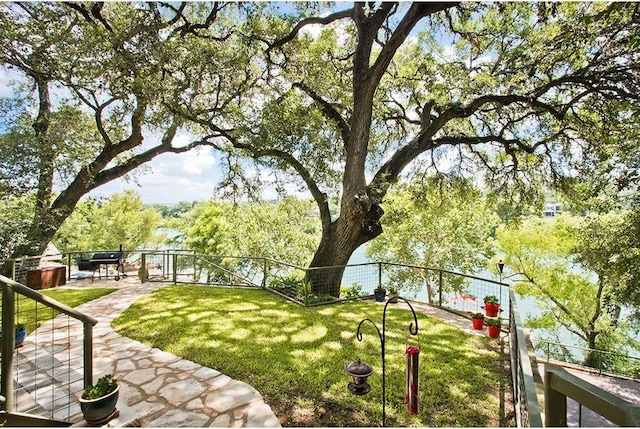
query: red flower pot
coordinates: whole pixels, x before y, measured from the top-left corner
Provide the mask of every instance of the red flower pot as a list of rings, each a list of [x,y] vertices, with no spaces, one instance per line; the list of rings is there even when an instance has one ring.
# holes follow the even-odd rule
[[[500,304],[497,304],[485,303],[485,308],[486,316],[491,317],[497,317],[499,312]]]
[[[489,326],[487,327],[488,335],[491,338],[498,338],[500,334],[500,327],[493,326]]]
[[[482,319],[472,318],[473,328],[477,330],[482,330],[484,325],[484,319]]]

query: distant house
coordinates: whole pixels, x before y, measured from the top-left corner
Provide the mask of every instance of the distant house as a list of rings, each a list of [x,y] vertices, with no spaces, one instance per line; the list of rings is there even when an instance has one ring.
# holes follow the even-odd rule
[[[543,212],[543,216],[546,217],[555,217],[561,213],[562,213],[562,205],[561,203],[557,203],[553,202],[555,203],[547,203],[544,205]]]

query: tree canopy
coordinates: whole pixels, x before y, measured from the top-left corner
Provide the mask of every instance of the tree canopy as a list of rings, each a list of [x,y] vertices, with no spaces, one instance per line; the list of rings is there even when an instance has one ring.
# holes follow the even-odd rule
[[[585,197],[634,189],[636,163],[634,140],[638,122],[639,4],[582,2],[552,3],[338,3],[327,9],[323,3],[68,3],[5,3],[0,8],[1,57],[4,65],[17,69],[33,86],[22,99],[30,101],[31,142],[38,147],[36,212],[22,253],[44,246],[83,194],[140,166],[160,153],[185,151],[202,144],[218,149],[226,177],[220,187],[232,194],[247,190],[253,194],[264,184],[283,192],[291,180],[311,194],[318,208],[323,233],[310,266],[344,265],[356,248],[382,234],[381,219],[389,186],[401,180],[430,171],[467,177],[518,206],[538,199],[545,184]],[[61,89],[67,104],[91,116],[95,150],[86,150],[87,159],[76,163],[60,193],[53,197],[53,172],[62,153],[52,139],[52,121],[63,105],[51,96],[53,89]],[[318,279],[308,277],[312,285],[330,283],[334,295],[339,294],[341,268]],[[190,133],[192,143],[177,147],[171,144],[179,132]],[[328,205],[337,198],[341,201],[336,215]]]
[[[548,335],[552,341],[567,343],[558,336],[562,328],[579,340],[580,346],[596,349],[627,353],[639,347],[635,339],[640,328],[639,317],[627,317],[622,314],[622,305],[633,305],[632,310],[637,312],[638,306],[623,298],[628,291],[637,290],[636,268],[631,269],[627,261],[630,253],[637,253],[637,244],[628,249],[610,244],[624,233],[624,219],[629,214],[610,213],[605,215],[592,215],[586,218],[579,218],[563,215],[556,219],[529,218],[519,227],[500,226],[497,234],[500,246],[505,255],[505,263],[528,280],[515,283],[515,289],[519,294],[535,298],[537,307],[542,312],[526,321],[527,325]],[[587,353],[583,362],[594,367],[597,363],[593,354]]]
[[[174,112],[175,106],[200,95],[195,82],[206,82],[207,89],[218,97],[206,108],[211,122],[226,120],[219,113],[234,110],[227,107],[241,96],[246,79],[236,73],[240,64],[246,69],[249,62],[247,49],[235,49],[242,45],[233,29],[237,21],[226,16],[237,14],[242,5],[232,3],[218,4],[184,3],[177,5],[158,3],[46,3],[3,3],[0,7],[0,58],[4,66],[13,69],[25,84],[17,89],[23,107],[21,111],[12,103],[2,103],[18,111],[18,119],[3,129],[3,147],[10,149],[0,168],[3,193],[16,190],[16,182],[33,189],[36,195],[34,214],[20,246],[11,250],[14,255],[38,254],[73,210],[82,196],[101,185],[131,172],[161,153],[181,153],[201,145],[211,145],[218,133],[200,135],[189,144],[177,146],[173,142],[178,132],[186,132],[185,120]]]
[[[392,262],[400,261],[404,264],[448,270],[470,274],[474,274],[485,267],[494,254],[495,244],[492,236],[499,222],[492,205],[470,181],[457,178],[449,179],[433,176],[423,182],[415,181],[410,184],[392,187],[386,198],[387,208],[381,222],[386,232],[371,242],[367,249],[367,254],[378,260]],[[404,267],[396,271],[392,265],[387,272],[390,281],[395,287],[416,292],[426,286],[428,302],[433,302],[433,285],[437,283],[437,273],[425,270],[408,270]]]

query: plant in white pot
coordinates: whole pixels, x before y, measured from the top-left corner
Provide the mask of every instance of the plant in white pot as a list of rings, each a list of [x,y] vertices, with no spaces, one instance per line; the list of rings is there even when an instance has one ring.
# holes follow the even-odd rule
[[[81,409],[87,423],[91,425],[102,425],[117,416],[116,404],[118,400],[120,388],[116,380],[110,373],[99,378],[96,384],[85,389],[79,399]]]

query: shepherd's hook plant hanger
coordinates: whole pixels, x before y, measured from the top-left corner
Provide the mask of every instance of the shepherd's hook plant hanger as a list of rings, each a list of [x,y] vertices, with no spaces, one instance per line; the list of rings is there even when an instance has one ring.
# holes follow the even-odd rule
[[[385,358],[386,354],[385,352],[386,334],[386,314],[389,301],[387,301],[384,306],[382,322],[382,332],[378,327],[375,322],[368,318],[361,320],[357,329],[357,337],[358,341],[362,341],[363,337],[362,338],[361,327],[366,322],[370,322],[375,328],[380,340],[381,348],[382,370],[382,427],[386,426],[386,412],[385,408],[386,402],[386,384],[385,380],[386,370]],[[412,313],[414,320],[409,326],[409,334],[416,336],[418,333],[418,322],[416,313],[409,301],[399,295],[398,299],[404,301],[409,307]]]

